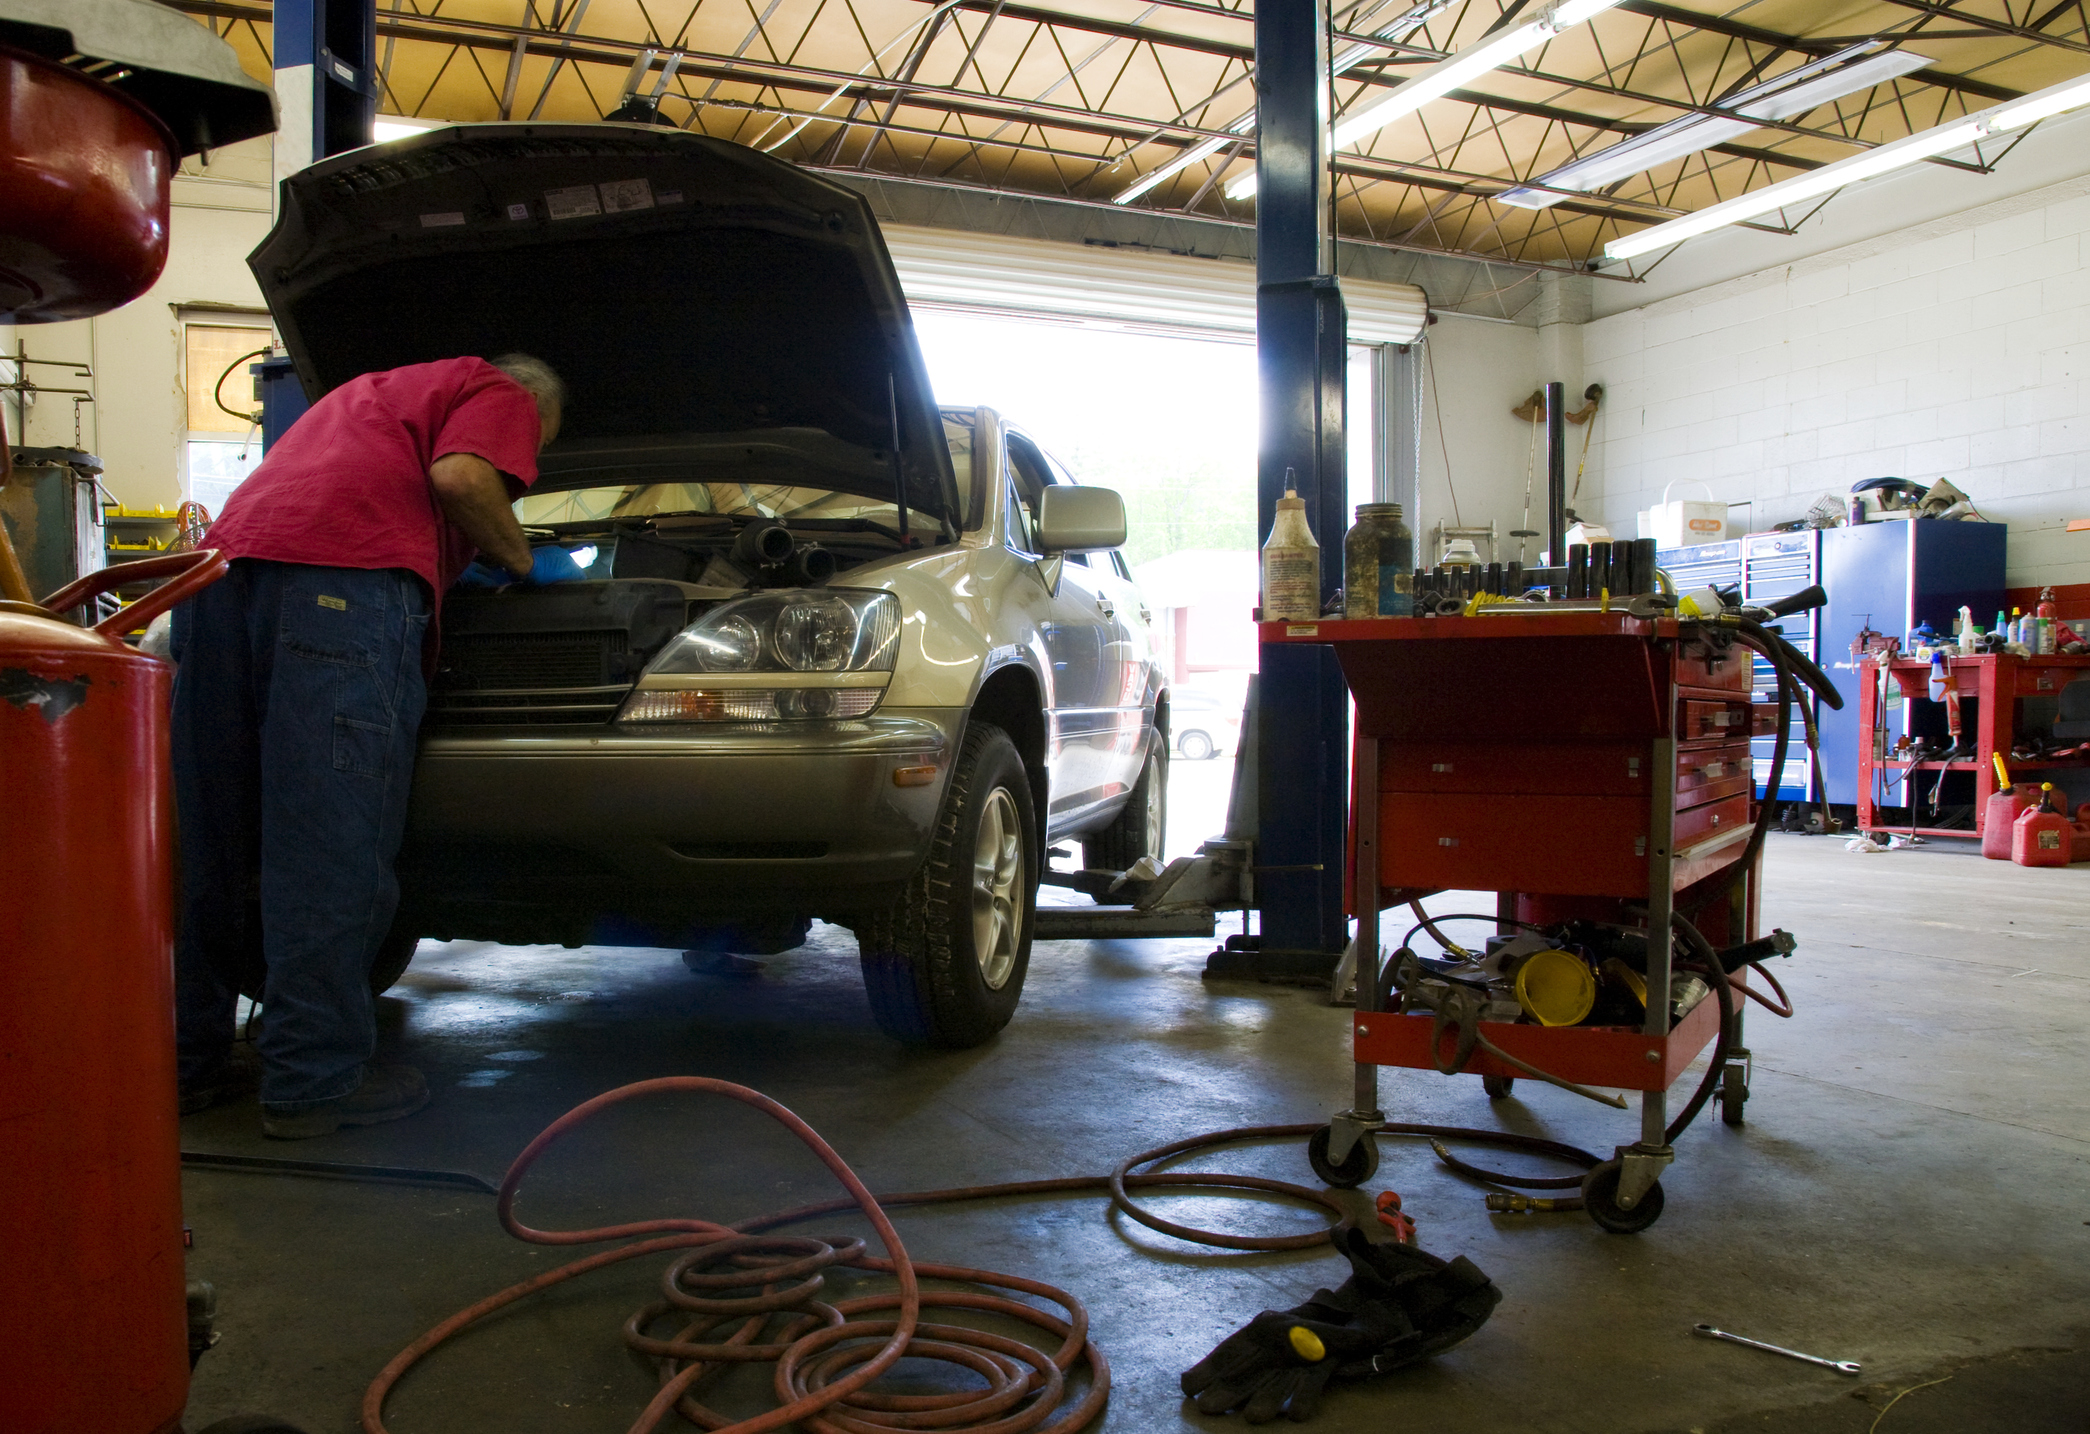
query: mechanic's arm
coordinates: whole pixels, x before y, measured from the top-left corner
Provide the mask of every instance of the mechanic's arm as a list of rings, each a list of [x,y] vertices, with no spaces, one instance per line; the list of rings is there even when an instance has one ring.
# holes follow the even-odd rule
[[[514,514],[505,478],[492,464],[475,454],[451,453],[438,458],[429,471],[429,481],[443,514],[475,544],[484,556],[517,577],[526,577],[532,572],[533,556],[531,547]]]

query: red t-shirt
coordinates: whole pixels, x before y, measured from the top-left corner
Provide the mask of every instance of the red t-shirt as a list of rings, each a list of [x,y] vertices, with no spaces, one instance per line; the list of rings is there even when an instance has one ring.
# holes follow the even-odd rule
[[[439,457],[455,453],[479,455],[522,489],[535,482],[541,417],[528,391],[480,357],[460,357],[363,375],[338,386],[303,414],[234,492],[209,530],[207,544],[232,556],[305,564],[366,569],[403,568],[417,573],[431,586],[433,607],[478,551],[470,539],[446,520],[429,483],[428,470]]]

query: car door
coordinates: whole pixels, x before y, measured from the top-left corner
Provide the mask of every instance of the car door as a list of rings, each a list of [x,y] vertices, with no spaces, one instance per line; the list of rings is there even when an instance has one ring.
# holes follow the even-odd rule
[[[1099,743],[1098,785],[1110,794],[1131,789],[1145,758],[1148,732],[1147,687],[1153,649],[1151,609],[1145,604],[1118,550],[1066,555],[1072,572],[1077,566],[1107,624],[1100,702],[1111,709],[1107,750]],[[1039,450],[1049,483],[1072,485],[1074,481],[1062,464]]]
[[[1038,448],[1024,436],[1010,431],[1005,437],[1009,491],[1005,537],[1011,549],[1059,569],[1048,620],[1040,627],[1053,672],[1048,704],[1050,793],[1047,820],[1055,829],[1126,789],[1115,754],[1123,655],[1113,617],[1115,603],[1098,586],[1090,568],[1071,554],[1057,561],[1043,557],[1036,533],[1038,501],[1051,476]]]

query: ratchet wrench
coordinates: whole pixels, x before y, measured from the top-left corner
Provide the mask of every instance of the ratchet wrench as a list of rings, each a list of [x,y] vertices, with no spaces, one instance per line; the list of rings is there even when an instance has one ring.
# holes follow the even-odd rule
[[[1730,1342],[1828,1368],[1847,1375],[1857,1375],[1862,1371],[1859,1362],[1830,1360],[1738,1335],[1704,1323],[1692,1325],[1693,1333],[1706,1337]]]

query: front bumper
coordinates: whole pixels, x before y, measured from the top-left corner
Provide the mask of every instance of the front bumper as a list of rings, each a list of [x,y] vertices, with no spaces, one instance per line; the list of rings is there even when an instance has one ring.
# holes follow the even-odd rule
[[[429,736],[422,744],[400,869],[406,904],[427,933],[517,937],[528,913],[559,914],[561,928],[530,939],[569,939],[599,916],[628,916],[657,925],[766,911],[830,916],[907,879],[924,860],[964,720],[963,709],[887,709],[853,721],[682,725],[651,730],[605,727],[553,735],[542,729],[478,729]],[[935,766],[927,785],[895,786],[896,768]]]

